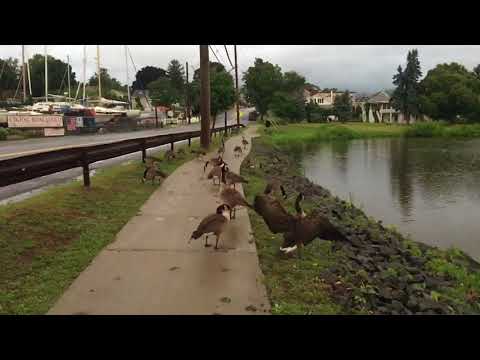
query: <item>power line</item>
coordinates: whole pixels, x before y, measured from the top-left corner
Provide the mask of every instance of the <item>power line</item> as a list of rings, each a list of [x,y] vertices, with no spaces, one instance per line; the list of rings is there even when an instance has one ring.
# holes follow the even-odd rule
[[[228,60],[230,64],[232,67],[233,69],[234,67],[234,65],[232,63],[231,59],[230,59],[228,51],[226,45],[224,45],[225,51],[227,55]]]
[[[209,47],[215,57],[219,63],[223,65],[225,67],[224,65],[219,59],[215,52],[212,48],[210,44]]]

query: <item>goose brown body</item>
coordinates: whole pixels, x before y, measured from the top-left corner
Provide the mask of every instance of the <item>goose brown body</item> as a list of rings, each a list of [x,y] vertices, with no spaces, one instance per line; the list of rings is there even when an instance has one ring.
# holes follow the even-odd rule
[[[286,210],[280,202],[272,196],[271,189],[267,187],[265,190],[265,194],[256,196],[253,205],[255,211],[263,218],[269,229],[273,233],[282,233],[291,232],[294,230],[295,222],[295,217],[286,211]]]
[[[217,249],[219,240],[221,235],[224,231],[230,219],[229,213],[231,209],[227,204],[223,204],[217,208],[216,214],[211,214],[205,217],[200,223],[197,228],[192,234],[189,242],[193,239],[199,239],[202,235],[206,235],[206,239],[205,246],[209,246],[208,241],[208,235],[213,234],[217,237],[216,242],[215,249]]]
[[[232,213],[233,211],[233,217],[230,218],[235,218],[236,212],[236,208],[240,206],[249,207],[249,208],[253,208],[246,200],[241,194],[241,193],[234,189],[226,187],[227,188],[224,188],[220,194],[220,197],[224,203],[230,206],[231,210],[231,215]]]

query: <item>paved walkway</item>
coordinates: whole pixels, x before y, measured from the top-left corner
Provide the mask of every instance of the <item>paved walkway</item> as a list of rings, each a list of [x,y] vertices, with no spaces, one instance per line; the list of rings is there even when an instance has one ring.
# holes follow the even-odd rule
[[[80,275],[49,312],[51,314],[267,314],[270,309],[259,265],[250,223],[246,209],[237,211],[237,218],[231,222],[219,245],[226,249],[216,251],[212,248],[205,248],[203,238],[187,243],[192,232],[204,216],[214,212],[220,201],[218,186],[214,186],[203,174],[203,163],[197,159],[183,165],[170,175],[143,206],[140,215],[132,218],[120,232],[115,241],[104,249]],[[233,157],[233,148],[241,142],[241,136],[235,136],[226,142],[225,160],[233,171],[238,173],[241,162],[246,154],[239,158]],[[256,131],[254,127],[248,127],[244,134],[248,140]]]

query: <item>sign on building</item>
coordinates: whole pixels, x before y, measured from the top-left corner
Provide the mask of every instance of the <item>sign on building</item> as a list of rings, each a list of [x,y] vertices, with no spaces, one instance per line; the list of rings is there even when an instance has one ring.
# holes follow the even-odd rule
[[[63,127],[63,121],[62,116],[54,115],[18,115],[8,115],[8,127],[15,128],[34,128],[57,127]]]
[[[44,136],[63,136],[65,135],[65,131],[64,128],[45,128],[44,131]]]

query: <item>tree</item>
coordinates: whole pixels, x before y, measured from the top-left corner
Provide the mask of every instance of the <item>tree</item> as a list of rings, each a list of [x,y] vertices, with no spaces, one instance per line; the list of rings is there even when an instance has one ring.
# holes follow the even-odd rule
[[[282,74],[281,69],[278,65],[274,65],[259,58],[256,58],[253,67],[249,67],[242,77],[245,83],[245,93],[247,101],[253,104],[261,116],[261,121],[268,110],[276,91],[281,88],[282,82]]]
[[[303,91],[305,87],[305,78],[294,71],[284,73],[282,80],[280,90],[275,92],[270,107],[276,116],[287,119],[291,121],[301,121],[305,116],[305,104],[303,95]]]
[[[160,77],[159,79],[150,83],[148,87],[150,91],[150,97],[152,98],[152,102],[154,106],[162,105],[165,106],[170,106],[175,103],[179,102],[180,98],[182,95],[173,85],[171,79],[164,77]]]
[[[115,78],[111,77],[107,69],[105,68],[100,68],[101,77],[102,97],[108,97],[110,98],[115,97],[112,90],[121,91],[125,91],[125,87]],[[98,75],[96,72],[89,80],[88,85],[91,86],[98,87]]]
[[[236,99],[236,94],[235,90],[233,77],[228,73],[224,71],[220,71],[218,72],[214,72],[210,74],[210,88],[211,102],[210,107],[213,120],[212,128],[214,128],[217,115],[222,112],[229,110],[234,104]]]
[[[4,60],[0,58],[0,97],[6,98],[14,93],[18,85],[19,78],[20,74],[20,68],[17,59],[9,58]]]
[[[344,122],[347,120],[351,120],[352,118],[353,110],[350,92],[348,90],[339,96],[335,97],[334,104],[334,106],[333,104],[335,114],[338,116],[340,121]]]
[[[172,59],[168,66],[167,73],[167,74],[170,80],[171,84],[172,87],[176,89],[179,93],[183,91],[184,89],[185,77],[184,68],[177,59]]]
[[[300,121],[305,118],[305,104],[303,100],[288,93],[284,91],[277,91],[273,96],[270,106],[273,113],[277,116],[281,118],[296,122]]]
[[[50,94],[54,93],[65,92],[68,86],[67,69],[68,64],[59,59],[57,59],[52,56],[48,55],[47,59],[48,63],[48,90]],[[32,90],[32,97],[41,97],[45,95],[45,56],[40,54],[35,54],[29,62],[30,64],[30,70]],[[72,70],[70,65],[70,80],[72,89],[74,89],[77,83],[76,79],[76,75]]]
[[[453,122],[459,117],[464,117],[472,121],[478,121],[480,114],[480,79],[473,73],[467,70],[464,66],[457,63],[441,64],[430,70],[420,84],[421,94],[420,99],[420,103],[423,113],[435,119],[445,119]]]
[[[408,125],[410,120],[411,115],[420,115],[419,98],[419,80],[422,74],[418,57],[418,51],[415,49],[408,52],[407,57],[407,64],[404,71],[400,65],[397,70],[397,73],[393,77],[393,84],[397,86],[392,95],[392,104],[393,108],[403,113]]]
[[[478,65],[475,67],[474,66],[473,72],[476,76],[476,77],[480,79],[480,64]]]
[[[226,72],[226,70],[224,66],[220,63],[216,62],[210,62],[209,71],[210,69],[210,74],[218,72]],[[199,68],[194,71],[193,80],[195,82],[200,82],[200,70]]]
[[[132,85],[133,90],[147,89],[149,84],[154,81],[162,77],[168,76],[165,70],[157,67],[151,66],[146,66],[139,70],[136,74],[136,79]]]

